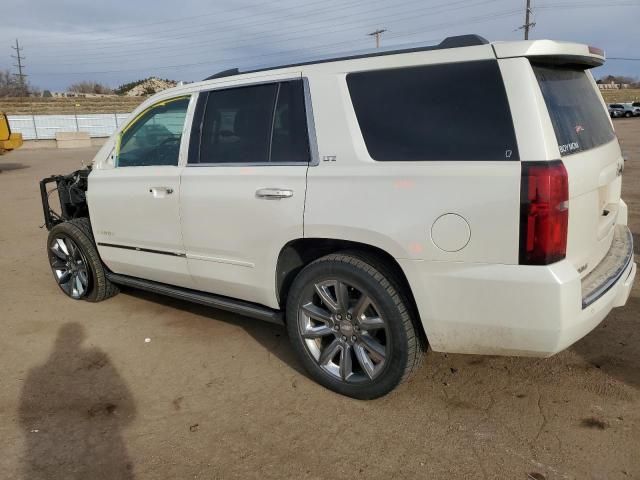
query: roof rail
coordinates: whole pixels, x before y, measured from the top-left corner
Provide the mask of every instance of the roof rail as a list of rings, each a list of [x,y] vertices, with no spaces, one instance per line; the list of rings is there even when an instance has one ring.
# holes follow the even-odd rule
[[[270,70],[334,62],[372,57],[409,53],[434,50],[458,48],[485,45],[489,44],[489,41],[480,35],[472,34],[447,37],[442,42],[437,45],[415,47],[402,49],[377,51],[361,54],[346,55],[341,57],[335,57],[311,61],[307,61],[289,64],[268,67],[240,72],[238,68],[228,69],[215,74],[208,77],[203,80],[208,80],[241,74],[260,72]]]
[[[488,40],[481,36],[476,34],[467,34],[465,35],[453,36],[445,38],[436,48],[439,49],[454,48],[458,48],[472,46],[484,45],[489,44]]]
[[[228,69],[214,74],[204,79],[205,80],[209,80],[226,77],[228,76],[232,76],[236,75],[240,73],[238,68],[231,68],[233,69]]]

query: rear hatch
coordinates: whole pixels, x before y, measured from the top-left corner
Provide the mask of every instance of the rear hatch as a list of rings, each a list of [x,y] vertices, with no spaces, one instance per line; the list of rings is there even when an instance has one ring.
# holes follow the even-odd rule
[[[569,208],[568,233],[566,257],[583,277],[595,268],[607,253],[612,243],[616,222],[618,218],[621,189],[621,175],[624,163],[607,109],[588,69],[591,65],[545,61],[544,57],[530,59],[555,132],[561,157],[568,175],[569,193]]]

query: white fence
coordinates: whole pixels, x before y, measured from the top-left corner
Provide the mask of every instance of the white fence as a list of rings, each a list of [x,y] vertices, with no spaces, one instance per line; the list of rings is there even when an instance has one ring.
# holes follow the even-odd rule
[[[102,114],[54,115],[9,115],[8,119],[12,132],[22,133],[24,140],[47,139],[54,139],[56,131],[72,132],[76,131],[87,132],[90,137],[109,137],[119,125],[127,119],[129,113]]]

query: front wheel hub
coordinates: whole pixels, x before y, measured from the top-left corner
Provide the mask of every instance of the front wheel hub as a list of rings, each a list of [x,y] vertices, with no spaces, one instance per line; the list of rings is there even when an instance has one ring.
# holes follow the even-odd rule
[[[70,297],[75,299],[79,299],[85,296],[88,292],[90,279],[88,265],[84,255],[74,240],[69,237],[60,235],[53,238],[49,245],[48,251],[50,263],[55,279],[62,290]]]

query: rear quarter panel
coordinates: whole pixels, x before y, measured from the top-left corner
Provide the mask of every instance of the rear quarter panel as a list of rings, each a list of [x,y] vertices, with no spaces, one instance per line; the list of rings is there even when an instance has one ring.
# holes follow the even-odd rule
[[[372,245],[383,249],[396,258],[459,262],[518,263],[518,234],[520,174],[520,161],[479,162],[475,161],[379,162],[370,157],[360,131],[348,90],[345,73],[309,75],[319,149],[320,164],[309,169],[305,218],[305,237],[346,239]],[[433,224],[440,216],[453,212],[463,217],[469,225],[470,237],[467,245],[455,252],[444,251],[434,244],[431,234]]]

